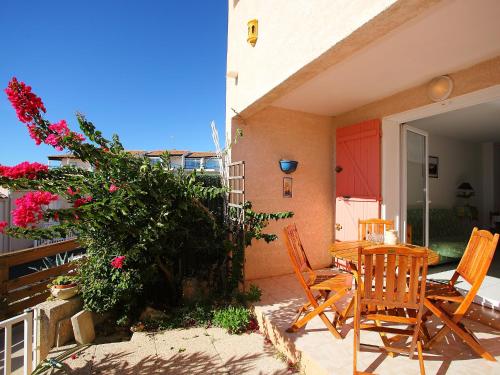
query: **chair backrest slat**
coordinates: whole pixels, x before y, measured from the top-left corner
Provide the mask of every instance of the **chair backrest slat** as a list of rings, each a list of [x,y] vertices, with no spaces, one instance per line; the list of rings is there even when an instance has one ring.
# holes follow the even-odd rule
[[[358,220],[358,240],[366,240],[369,234],[374,234],[383,235],[386,230],[394,229],[394,221],[390,220],[381,219],[373,218],[374,219]]]
[[[409,302],[413,304],[417,304],[417,298],[418,284],[419,278],[418,280],[419,273],[418,271],[420,267],[420,258],[411,256],[410,259],[410,269],[409,292]]]
[[[383,292],[384,282],[385,262],[385,255],[383,254],[378,254],[376,255],[375,256],[375,293],[374,298],[377,299],[381,299],[383,298],[384,290]]]
[[[358,263],[361,264],[359,265],[364,264],[365,274],[365,285],[369,285],[371,286],[363,291],[367,299],[370,299],[372,296],[372,289],[371,287],[373,280],[372,274],[373,270],[373,257],[370,253],[369,255],[365,256],[364,263]]]
[[[411,249],[400,246],[376,246],[359,249],[358,262],[364,265],[365,275],[360,292],[360,306],[372,306],[392,308],[396,307],[416,309],[422,308],[425,291],[425,281],[427,273],[427,260],[428,254],[425,248],[417,248]]]
[[[396,261],[396,255],[394,254],[388,254],[387,257],[387,277],[386,282],[387,280],[386,289],[386,299],[391,302],[395,301],[394,300],[395,294],[395,288],[396,284],[395,283]]]
[[[406,280],[408,268],[408,257],[400,256],[398,258],[398,263],[397,286],[397,301],[400,302],[404,302],[405,300],[406,288]]]
[[[311,267],[306,254],[303,247],[295,224],[285,227],[285,233],[288,239],[288,244],[287,249],[292,262],[298,270],[302,272],[307,271],[312,271]]]
[[[490,266],[498,243],[499,235],[497,234],[493,235],[489,231],[483,230],[478,230],[478,228],[474,228],[462,258],[456,270],[457,274],[463,277],[466,281],[472,285],[481,284],[483,281]]]

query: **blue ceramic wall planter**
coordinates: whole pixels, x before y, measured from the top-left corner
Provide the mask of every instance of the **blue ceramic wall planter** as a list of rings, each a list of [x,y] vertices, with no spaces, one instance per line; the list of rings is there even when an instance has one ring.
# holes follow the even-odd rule
[[[298,161],[288,160],[280,160],[279,162],[281,171],[287,174],[289,174],[295,171],[297,167],[298,163]]]

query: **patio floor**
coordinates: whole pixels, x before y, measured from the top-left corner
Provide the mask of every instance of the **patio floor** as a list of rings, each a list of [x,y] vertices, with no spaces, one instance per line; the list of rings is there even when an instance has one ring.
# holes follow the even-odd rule
[[[490,267],[489,271],[476,296],[474,302],[487,307],[492,307],[500,311],[500,251],[497,251]],[[429,268],[429,274],[428,278],[435,279],[450,280],[459,262],[455,263],[445,264]],[[471,286],[460,277],[457,281],[457,288],[467,292]]]
[[[260,324],[268,338],[292,361],[300,361],[301,367],[306,375],[333,375],[352,374],[353,342],[352,319],[348,320],[342,331],[346,338],[338,341],[330,334],[320,319],[316,317],[297,333],[287,333],[286,330],[295,316],[296,308],[305,302],[304,293],[293,274],[271,278],[251,281],[263,290],[261,301],[254,306]],[[469,348],[451,333],[433,350],[424,352],[426,374],[483,374],[500,374],[500,362],[489,362],[477,356]],[[465,322],[476,334],[484,348],[500,361],[500,312],[475,305]],[[362,351],[358,356],[358,370],[374,372],[381,374],[419,374],[419,367],[417,357],[411,360],[404,356],[389,357],[383,353]],[[361,343],[381,345],[381,341],[377,333],[361,332]],[[430,320],[430,332],[440,326],[440,321]]]
[[[258,333],[253,333],[238,335],[230,335],[225,330],[218,328],[191,328],[188,329],[169,330],[157,333],[146,333],[140,332],[134,333],[130,341],[103,343],[97,343],[81,350],[73,358],[69,357],[62,363],[67,374],[78,375],[95,375],[99,374],[114,375],[157,374],[187,375],[202,374],[283,375],[294,373],[281,359],[277,358],[275,350],[271,344],[265,341],[263,336]],[[74,347],[75,344],[53,349],[50,356],[55,357]]]

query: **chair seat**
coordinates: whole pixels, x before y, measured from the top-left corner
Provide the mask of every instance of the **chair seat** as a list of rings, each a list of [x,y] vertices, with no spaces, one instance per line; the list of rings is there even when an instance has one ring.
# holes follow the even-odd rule
[[[310,289],[314,290],[331,291],[343,291],[352,287],[352,275],[345,273],[339,273],[334,276],[326,277],[328,275],[318,275],[314,283],[315,284],[310,285]]]
[[[451,285],[437,282],[433,281],[429,281],[426,285],[426,298],[433,300],[441,300],[455,302],[460,302],[464,300],[464,296],[453,287]]]

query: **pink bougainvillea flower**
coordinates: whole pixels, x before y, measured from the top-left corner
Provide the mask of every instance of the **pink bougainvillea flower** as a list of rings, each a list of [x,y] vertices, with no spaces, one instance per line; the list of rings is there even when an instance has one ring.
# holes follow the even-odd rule
[[[116,184],[111,184],[109,188],[109,192],[113,193],[117,191],[118,190],[119,190],[118,186],[114,185]]]
[[[83,135],[75,132],[71,132],[71,135],[74,140],[81,143],[82,141],[83,143],[86,139]]]
[[[62,137],[67,136],[70,134],[70,131],[65,120],[61,120],[58,122],[50,125],[49,128],[51,130],[56,134]]]
[[[24,82],[19,82],[15,77],[11,79],[5,91],[8,98],[15,110],[19,120],[27,125],[30,136],[38,146],[43,142],[52,146],[58,151],[62,151],[67,145],[67,141],[80,142],[85,141],[85,137],[81,134],[70,131],[65,120],[49,125],[48,130],[48,135],[46,129],[37,128],[36,120],[41,118],[41,112],[45,113],[46,109],[41,99],[31,91],[31,87],[26,85]]]
[[[46,206],[50,204],[50,202],[58,200],[58,196],[49,192],[41,191],[37,191],[35,192],[29,192],[15,201],[16,207],[12,212],[14,224],[20,227],[27,227],[36,223],[43,219],[43,211],[42,206]]]
[[[54,134],[49,134],[46,138],[44,142],[49,145],[51,145],[54,147],[60,146],[59,145],[60,139],[58,135]]]
[[[36,162],[30,163],[26,161],[12,167],[0,165],[0,176],[2,176],[11,179],[25,178],[33,180],[48,172],[48,166]]]
[[[92,197],[88,196],[89,197],[82,197],[75,200],[74,205],[73,203],[74,208],[78,208],[86,204],[91,202],[92,201]]]
[[[111,266],[114,268],[120,269],[123,268],[123,264],[126,258],[126,256],[116,256],[111,262]]]
[[[34,124],[27,125],[30,137],[35,141],[36,145],[40,145],[42,142],[41,137],[38,130]]]
[[[5,90],[9,100],[14,108],[20,121],[27,124],[31,123],[35,117],[39,116],[39,112],[41,111],[45,113],[46,110],[42,101],[38,96],[31,92],[31,87],[26,85],[24,82],[20,82],[14,77],[13,77]]]
[[[75,194],[79,193],[79,189],[77,187],[77,190],[73,190],[72,187],[68,187],[67,190],[67,194],[71,196],[75,195]]]
[[[7,225],[9,224],[5,221],[1,221],[0,224],[0,233],[4,233],[5,227],[9,226]]]
[[[77,142],[81,142],[85,141],[85,137],[78,133],[70,131],[67,124],[66,120],[62,120],[49,126],[49,130],[53,132],[46,137],[44,141],[45,143],[53,146],[57,150],[62,151],[64,148],[64,144],[69,138]]]

